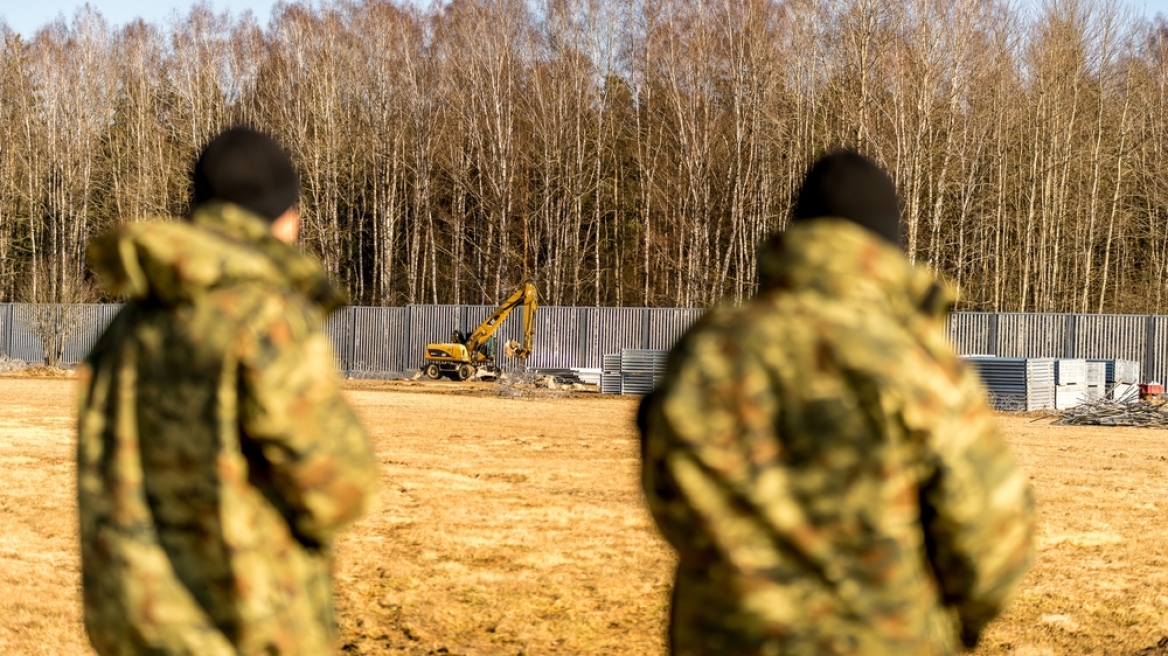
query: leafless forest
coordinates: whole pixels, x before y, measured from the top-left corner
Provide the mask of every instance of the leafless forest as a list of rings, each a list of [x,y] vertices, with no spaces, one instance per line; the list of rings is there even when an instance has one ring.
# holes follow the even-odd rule
[[[90,8],[23,39],[0,23],[0,300],[69,301],[97,298],[84,264],[84,244],[96,233],[121,222],[186,213],[188,168],[200,145],[223,126],[242,123],[266,129],[287,145],[302,172],[306,243],[360,304],[494,302],[521,280],[535,281],[544,302],[558,305],[701,306],[751,293],[755,243],[784,224],[796,185],[811,159],[826,148],[852,145],[890,169],[902,194],[907,248],[914,259],[937,268],[960,289],[963,308],[988,310],[1166,312],[1168,189],[1168,24],[1134,17],[1106,0],[1055,0],[1026,11],[995,0],[453,0],[422,9],[396,1],[280,4],[268,21],[198,8],[163,25],[138,23],[115,29]]]

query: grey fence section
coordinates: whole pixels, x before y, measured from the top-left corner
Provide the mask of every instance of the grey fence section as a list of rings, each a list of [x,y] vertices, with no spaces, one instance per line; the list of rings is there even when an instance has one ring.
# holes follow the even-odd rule
[[[52,313],[56,313],[55,320],[65,341],[63,362],[70,364],[80,362],[92,348],[101,334],[120,310],[121,306],[97,304],[64,306],[41,306],[30,304],[13,303],[0,305],[0,353],[9,357],[30,362],[44,362],[44,344],[35,327],[45,321],[54,321]]]
[[[402,308],[347,307],[337,312],[330,318],[328,329],[338,361],[339,368],[352,377],[380,377],[387,374],[402,371],[402,363],[410,351],[407,345],[406,314]]]
[[[1168,377],[1168,316],[1154,315],[1034,314],[1010,313],[954,313],[949,320],[948,330],[951,342],[960,354],[1039,358],[1088,358],[1129,359],[1141,363],[1141,379],[1164,382]]]
[[[1131,359],[1141,363],[1141,379],[1168,382],[1168,316],[1148,315],[1032,314],[1010,313],[954,313],[948,321],[948,335],[959,354],[1016,357],[1097,358]],[[405,307],[346,307],[333,314],[327,325],[340,369],[348,376],[373,378],[398,375],[421,368],[425,343],[449,341],[452,329],[468,334],[495,309],[490,305],[413,305]],[[698,309],[650,308],[544,307],[537,312],[534,349],[527,366],[535,368],[602,368],[604,355],[628,349],[668,349],[704,312]],[[43,361],[43,348],[32,321],[32,305],[0,303],[0,354],[31,362]],[[79,363],[121,307],[117,305],[72,306],[68,311],[81,318],[67,340],[64,362]],[[522,309],[518,307],[496,333],[499,352],[505,340],[522,341]]]

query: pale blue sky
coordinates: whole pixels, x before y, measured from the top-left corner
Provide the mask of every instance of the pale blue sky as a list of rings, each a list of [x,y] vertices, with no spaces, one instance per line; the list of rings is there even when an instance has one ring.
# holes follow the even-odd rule
[[[0,0],[0,19],[7,23],[9,27],[27,37],[31,37],[39,28],[61,16],[69,21],[77,9],[88,3],[84,0]],[[88,4],[94,7],[115,28],[140,17],[151,23],[160,25],[166,23],[174,12],[185,14],[194,5],[199,3],[195,0],[89,0]],[[214,0],[208,3],[217,13],[226,9],[237,15],[249,10],[255,14],[261,24],[267,23],[276,0]],[[407,0],[408,4],[428,6],[431,0]]]
[[[78,0],[1,0],[0,5],[0,18],[16,31],[30,37],[36,30],[60,16],[69,20],[77,9],[86,2]],[[184,13],[195,3],[191,0],[91,0],[91,4],[114,26],[120,26],[139,16],[152,23],[162,24],[176,11]],[[229,7],[233,13],[241,13],[246,10],[251,10],[262,24],[266,24],[276,0],[220,0],[210,4],[217,12]],[[1150,17],[1161,12],[1168,17],[1168,0],[1119,0]],[[1039,5],[1043,0],[1021,0],[1022,4]],[[431,0],[410,0],[412,4],[429,5]]]
[[[40,28],[61,16],[68,22],[77,9],[87,4],[84,0],[3,0],[0,4],[0,17],[14,30],[29,38]],[[164,25],[175,10],[185,14],[196,2],[189,0],[91,0],[88,4],[95,8],[113,27],[121,26],[140,17],[151,23]],[[217,13],[228,7],[235,15],[249,9],[259,18],[261,23],[266,23],[272,7],[276,4],[275,0],[232,0],[208,3]]]

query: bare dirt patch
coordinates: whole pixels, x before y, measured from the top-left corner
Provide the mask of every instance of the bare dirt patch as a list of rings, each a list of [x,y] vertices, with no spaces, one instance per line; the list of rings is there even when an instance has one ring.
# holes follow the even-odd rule
[[[639,498],[633,400],[586,395],[558,398],[500,398],[489,385],[361,383],[350,385],[349,396],[370,429],[384,471],[382,495],[374,511],[339,541],[336,599],[344,654],[661,654],[672,555],[656,535]],[[1041,522],[1038,562],[1009,613],[992,626],[977,654],[1168,654],[1168,551],[1162,517],[1168,498],[1168,431],[1054,427],[1027,418],[1002,417],[1003,430],[1035,483]],[[0,654],[90,654],[81,625],[73,457],[75,380],[0,377],[0,591]]]
[[[1168,431],[1147,429],[1050,426],[1024,418],[1002,417],[1001,424],[1018,458],[1031,475],[1039,511],[1039,555],[1022,591],[1006,615],[991,627],[979,654],[1168,654],[1168,544],[1165,540],[1164,515],[1168,505]]]

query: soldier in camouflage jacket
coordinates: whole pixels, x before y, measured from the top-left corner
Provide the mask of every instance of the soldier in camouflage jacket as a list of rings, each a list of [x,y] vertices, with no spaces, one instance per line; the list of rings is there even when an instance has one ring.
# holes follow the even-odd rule
[[[669,630],[673,655],[947,655],[974,645],[985,625],[1001,611],[1019,584],[1032,559],[1033,505],[1027,477],[1019,470],[998,433],[981,384],[944,342],[943,325],[952,297],[927,271],[911,266],[898,248],[894,191],[883,172],[854,153],[839,153],[822,160],[808,177],[799,205],[813,209],[759,249],[760,292],[741,308],[713,310],[687,333],[671,353],[664,382],[641,406],[644,493],[659,529],[679,553]],[[872,214],[873,200],[848,191],[858,184],[891,199],[891,210]]]
[[[127,303],[87,358],[80,405],[78,463],[85,625],[94,648],[103,655],[327,654],[333,650],[330,544],[339,529],[359,516],[372,500],[379,474],[365,433],[340,392],[330,345],[321,328],[326,315],[342,302],[316,261],[275,236],[281,204],[246,191],[240,195],[254,207],[224,201],[232,187],[220,183],[228,192],[200,199],[188,223],[137,223],[104,236],[90,245],[91,264],[110,292],[127,297]],[[213,142],[255,155],[276,146],[257,133],[233,131]]]

